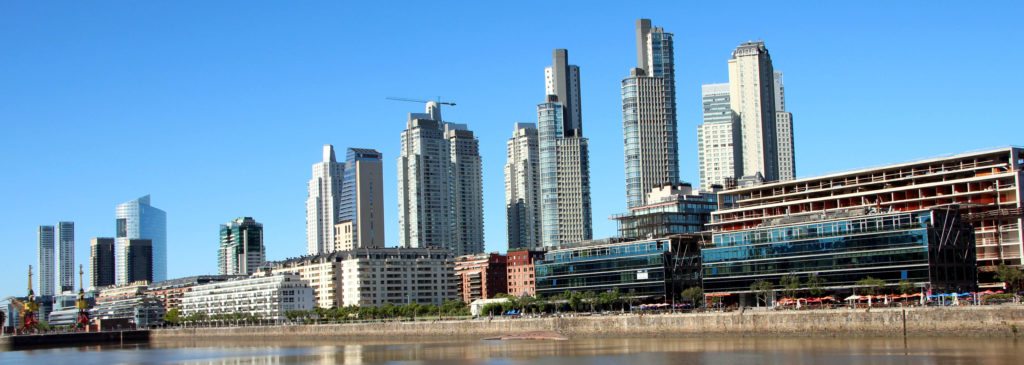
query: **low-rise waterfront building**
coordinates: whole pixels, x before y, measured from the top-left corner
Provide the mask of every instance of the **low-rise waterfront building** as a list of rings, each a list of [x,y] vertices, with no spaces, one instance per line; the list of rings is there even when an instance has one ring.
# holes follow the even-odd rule
[[[284,321],[286,311],[297,310],[310,310],[314,308],[313,291],[306,282],[302,281],[298,274],[286,273],[265,275],[258,273],[251,277],[194,286],[181,300],[180,308],[183,315],[201,314],[209,316],[232,314],[247,314],[265,320]]]
[[[700,253],[699,245],[704,236],[698,235],[678,235],[669,237],[623,242],[608,240],[592,242],[547,251],[543,260],[535,262],[537,296],[551,296],[569,292],[603,292],[617,290],[625,296],[643,301],[666,302],[674,300],[683,289],[699,285]]]
[[[377,249],[362,249],[348,252],[342,264],[343,276],[342,291],[343,295],[342,306],[381,306],[387,304],[400,305],[414,303],[426,305],[441,305],[445,301],[458,299],[458,284],[454,271],[454,258],[451,250],[431,248],[381,248]]]
[[[333,308],[342,306],[342,300],[341,291],[343,275],[341,262],[346,258],[349,251],[336,251],[317,255],[305,256],[274,263],[271,270],[274,274],[290,272],[295,273],[313,289],[316,306],[322,308]]]
[[[540,260],[544,258],[544,251],[524,250],[510,251],[507,254],[507,280],[508,294],[515,297],[530,296],[535,295],[535,261]]]
[[[702,251],[704,293],[737,294],[739,303],[752,305],[756,282],[765,281],[772,285],[775,290],[809,290],[809,276],[816,276],[819,288],[848,294],[861,285],[857,282],[868,277],[883,280],[886,286],[895,287],[903,280],[919,288],[941,292],[962,292],[975,290],[977,277],[973,228],[962,220],[958,207],[954,206],[906,212],[890,211],[875,211],[869,208],[843,210],[824,213],[806,213],[767,220],[764,226],[716,233]],[[800,280],[799,288],[785,288],[782,279],[791,275]]]
[[[647,204],[630,208],[628,213],[611,216],[617,221],[619,237],[626,239],[640,239],[662,237],[677,234],[688,234],[700,232],[705,230],[704,225],[710,221],[710,213],[718,208],[717,189],[710,192],[695,192],[689,183],[659,185],[647,194],[646,200]]]
[[[167,280],[150,284],[147,288],[146,294],[160,299],[167,311],[180,307],[181,300],[187,292],[191,291],[194,286],[246,277],[243,275],[201,275]]]
[[[496,253],[485,254],[467,255],[456,258],[454,269],[458,279],[461,298],[465,303],[470,303],[477,299],[488,299],[502,293],[507,294],[507,257]]]
[[[1021,228],[1023,221],[1021,202],[1024,198],[1020,185],[1024,177],[1024,147],[1007,147],[838,173],[828,175],[738,188],[719,192],[719,210],[712,213],[712,220],[708,226],[716,234],[747,230],[768,225],[773,219],[806,213],[819,213],[850,209],[873,208],[877,211],[910,212],[955,204],[959,206],[962,218],[973,226],[980,286],[994,288],[1003,286],[994,277],[994,268],[1002,263],[1020,268],[1024,239]]]
[[[103,288],[96,298],[96,305],[90,309],[90,318],[97,322],[101,329],[130,328],[145,328],[162,325],[165,312],[163,304],[158,298],[146,295],[148,281],[138,281],[126,285]]]

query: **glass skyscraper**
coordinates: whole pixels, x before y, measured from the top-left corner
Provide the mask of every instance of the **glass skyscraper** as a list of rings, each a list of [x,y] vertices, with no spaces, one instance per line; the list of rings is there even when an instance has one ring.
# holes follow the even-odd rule
[[[623,81],[621,85],[627,204],[629,208],[646,205],[646,196],[652,188],[667,184],[679,183],[678,145],[674,75],[673,34],[665,32],[661,27],[652,27],[650,19],[639,19],[637,23],[637,65]]]
[[[74,222],[63,221],[57,223],[56,230],[56,246],[54,252],[56,257],[58,280],[58,284],[57,288],[60,293],[74,291],[75,272],[74,261],[75,229]]]
[[[129,241],[135,239],[146,239],[151,241],[152,263],[152,281],[165,281],[167,277],[167,245],[166,212],[150,205],[150,195],[145,196],[120,204],[116,208],[116,235],[115,239],[116,251],[116,285],[129,284],[129,273],[132,269],[129,265]]]
[[[45,225],[38,227],[38,254],[39,268],[38,279],[39,295],[44,296],[54,296],[54,248],[55,250],[54,239],[55,233],[54,226]]]
[[[218,267],[220,275],[249,275],[255,272],[259,267],[265,263],[265,249],[263,241],[263,225],[257,222],[251,217],[241,217],[220,226],[220,246],[218,252]]]

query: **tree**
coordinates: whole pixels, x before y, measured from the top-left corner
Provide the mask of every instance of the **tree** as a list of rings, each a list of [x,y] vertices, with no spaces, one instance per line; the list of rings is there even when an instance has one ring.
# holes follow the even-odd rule
[[[767,307],[769,297],[772,292],[775,286],[770,282],[763,280],[758,280],[750,285],[751,291],[755,293],[759,302],[763,302]]]
[[[569,293],[567,300],[569,306],[572,311],[578,312],[582,304],[582,300],[581,295],[577,292]]]
[[[860,287],[861,287],[860,291],[864,294],[870,295],[874,295],[880,293],[885,286],[885,281],[881,279],[877,279],[869,276],[859,280],[855,284]]]
[[[1024,273],[1019,269],[1001,263],[996,270],[996,279],[1006,283],[1007,289],[1013,293],[1015,293],[1019,291],[1021,287],[1021,283],[1024,282]]]
[[[783,295],[790,298],[795,297],[798,291],[801,287],[801,282],[798,276],[793,273],[783,276],[780,280],[780,284],[783,289]]]
[[[808,289],[809,293],[813,296],[820,296],[825,293],[824,286],[827,280],[821,278],[818,274],[814,273],[809,275],[805,284]]]
[[[702,288],[694,286],[686,289],[682,291],[681,295],[684,300],[687,300],[692,303],[694,307],[699,306],[703,299],[703,292]]]
[[[173,308],[166,312],[163,318],[164,322],[173,325],[179,325],[183,319],[180,314],[180,310],[177,308]]]
[[[907,280],[900,280],[897,285],[898,291],[902,294],[912,294],[916,292],[916,288],[912,283]]]

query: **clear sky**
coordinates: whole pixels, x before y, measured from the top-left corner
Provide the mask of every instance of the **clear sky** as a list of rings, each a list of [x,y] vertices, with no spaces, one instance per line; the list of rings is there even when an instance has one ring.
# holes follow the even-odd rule
[[[24,294],[26,265],[37,266],[36,226],[69,219],[76,222],[76,263],[88,264],[89,238],[114,235],[114,205],[150,193],[153,205],[168,212],[169,277],[214,273],[219,225],[239,216],[252,216],[264,224],[268,259],[280,259],[305,253],[305,187],[323,146],[376,148],[384,153],[386,224],[389,247],[397,241],[396,161],[407,112],[422,112],[422,105],[384,100],[387,96],[452,99],[459,104],[442,111],[447,120],[468,124],[479,138],[483,160],[485,232],[488,251],[506,250],[503,181],[506,142],[516,121],[535,122],[537,104],[544,100],[543,72],[554,48],[569,48],[570,62],[581,67],[584,134],[589,137],[595,237],[614,236],[616,226],[606,217],[625,210],[620,82],[635,65],[635,20],[645,16],[675,35],[680,160],[683,179],[697,182],[696,127],[700,122],[700,84],[727,81],[727,61],[733,48],[745,40],[765,40],[777,69],[785,72],[787,107],[794,115],[798,177],[1024,142],[1024,123],[1021,119],[1024,50],[1021,2],[850,2],[832,6],[818,1],[754,2],[617,2],[613,4],[546,2],[360,2],[166,1],[50,2],[0,1],[0,297]]]

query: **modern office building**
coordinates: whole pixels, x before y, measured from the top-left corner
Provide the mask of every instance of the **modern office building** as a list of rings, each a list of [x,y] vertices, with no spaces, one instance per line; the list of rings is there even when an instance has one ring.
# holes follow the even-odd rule
[[[371,149],[355,148],[348,148],[343,176],[339,213],[339,222],[335,227],[334,250],[348,250],[360,248],[379,248],[384,247],[384,219],[383,196],[382,155],[379,151]]]
[[[535,264],[536,278],[536,295],[548,297],[568,292],[591,292],[598,293],[617,290],[625,296],[639,300],[664,303],[675,299],[683,289],[699,285],[701,235],[680,235],[670,237],[624,242],[603,241],[556,249],[547,251],[544,258]]]
[[[173,279],[153,283],[147,286],[145,294],[159,299],[167,311],[174,309],[179,308],[182,299],[187,292],[191,291],[193,287],[201,285],[235,279],[245,278],[245,275],[202,275]]]
[[[90,257],[91,287],[97,289],[107,287],[116,284],[116,280],[115,269],[116,265],[115,260],[115,238],[107,238],[97,237],[91,239],[90,246]]]
[[[661,27],[652,27],[650,19],[639,19],[636,26],[637,50],[637,67],[630,70],[630,76],[624,79],[621,84],[626,178],[627,207],[644,206],[646,194],[654,187],[679,182],[678,146],[675,85],[674,74],[673,34],[665,32]]]
[[[973,225],[979,270],[978,277],[981,287],[1002,287],[993,277],[994,268],[1001,263],[1020,267],[1022,249],[1021,182],[1024,177],[1024,148],[1006,147],[878,167],[723,191],[719,193],[719,210],[712,213],[712,220],[708,226],[717,234],[753,229],[770,224],[773,219],[806,213],[820,213],[869,207],[884,212],[911,212],[957,204],[965,221]]]
[[[728,61],[731,109],[739,116],[741,128],[742,176],[753,176],[759,173],[768,181],[779,181],[777,128],[776,124],[775,77],[772,61],[764,42],[744,42],[733,51],[732,58]]]
[[[181,298],[180,309],[183,315],[202,314],[209,316],[232,314],[242,314],[251,315],[263,320],[282,321],[286,320],[285,313],[294,310],[312,310],[314,306],[313,290],[296,274],[288,273],[267,275],[257,275],[248,278],[224,281],[195,286]]]
[[[526,250],[510,250],[507,254],[507,280],[508,294],[515,297],[530,296],[535,295],[535,262],[544,258],[544,251]]]
[[[545,68],[547,101],[537,106],[538,116],[538,130],[541,230],[541,242],[543,246],[549,247],[592,239],[592,226],[588,150],[588,140],[583,137],[580,110],[579,67],[568,64],[568,51],[563,49],[555,49],[553,65]]]
[[[166,280],[167,268],[167,244],[166,213],[162,210],[156,208],[151,205],[151,199],[149,194],[139,198],[118,205],[116,209],[116,235],[115,239],[116,251],[116,285],[123,285],[134,281],[128,279],[128,254],[127,250],[129,241],[135,239],[145,239],[151,241],[152,258],[152,280],[159,281]]]
[[[507,219],[507,236],[509,250],[520,249],[535,249],[541,247],[540,179],[539,172],[539,155],[538,132],[535,123],[515,123],[513,135],[507,142],[507,161],[504,168],[505,184],[505,196]]]
[[[698,158],[700,185],[700,191],[710,191],[716,185],[725,187],[737,178],[741,177],[743,172],[741,124],[738,115],[732,110],[728,83],[702,85],[703,123],[699,125],[697,130],[698,142]]]
[[[710,213],[718,208],[717,191],[705,192],[695,192],[689,183],[676,183],[654,188],[646,197],[647,205],[630,208],[628,213],[615,215],[611,218],[617,221],[619,238],[628,239],[639,239],[663,237],[679,234],[687,234],[705,231],[704,225],[710,221]]]
[[[801,289],[807,289],[808,277],[815,275],[822,280],[821,289],[849,294],[858,287],[858,281],[869,277],[883,280],[887,286],[895,287],[903,280],[925,290],[940,292],[963,292],[976,290],[977,284],[974,231],[962,218],[957,204],[928,209],[903,211],[873,208],[856,208],[804,213],[767,219],[761,227],[715,232],[711,243],[702,249],[704,293],[737,294],[740,305],[753,304],[754,282],[767,281],[777,290],[783,289],[781,282],[784,276],[795,275],[801,282]]]
[[[399,305],[414,303],[425,305],[440,305],[449,300],[456,300],[458,296],[458,285],[454,271],[454,258],[449,249],[419,248],[383,248],[379,249],[362,249],[349,252],[342,263],[342,306],[369,306],[378,307],[386,304]]]
[[[141,281],[101,290],[96,297],[95,304],[89,311],[91,319],[103,330],[110,330],[140,328],[148,328],[161,325],[166,312],[163,304],[158,298],[145,294],[149,283],[145,281]]]
[[[440,107],[437,102],[427,102],[425,113],[410,113],[406,128],[402,133],[402,149],[398,159],[399,243],[401,247],[414,248],[444,247],[459,255],[483,252],[482,173],[477,139],[465,125],[444,122],[441,118]]]
[[[148,239],[128,239],[124,245],[125,265],[125,269],[124,273],[126,282],[131,283],[142,281],[153,282],[154,272],[154,253],[152,240]]]
[[[52,297],[55,293],[54,282],[55,284],[54,276],[55,272],[54,267],[55,260],[54,256],[55,244],[55,235],[54,226],[44,225],[38,227],[38,260],[39,266],[38,281],[39,295]]]
[[[796,175],[795,164],[795,149],[793,127],[793,117],[791,112],[786,111],[783,75],[782,71],[775,71],[774,76],[774,89],[776,104],[776,133],[778,140],[777,144],[779,161],[778,165],[779,171],[779,180],[785,181],[795,179]]]
[[[333,251],[335,226],[339,221],[340,204],[343,185],[344,164],[337,162],[333,146],[328,144],[323,146],[322,160],[312,165],[312,176],[308,184],[308,191],[306,207],[307,254],[315,254]]]
[[[218,251],[218,267],[220,275],[250,275],[257,271],[265,262],[265,249],[263,239],[263,225],[257,222],[251,217],[241,217],[220,226],[220,243]]]
[[[499,294],[508,294],[507,283],[507,256],[496,253],[460,256],[456,258],[454,269],[460,285],[458,290],[464,303],[470,303],[475,300],[495,298]]]
[[[56,246],[54,250],[56,259],[57,279],[58,282],[57,287],[58,293],[70,292],[74,291],[75,270],[74,259],[75,231],[74,222],[63,221],[56,224]]]

